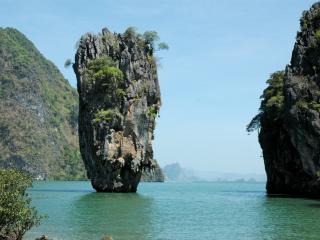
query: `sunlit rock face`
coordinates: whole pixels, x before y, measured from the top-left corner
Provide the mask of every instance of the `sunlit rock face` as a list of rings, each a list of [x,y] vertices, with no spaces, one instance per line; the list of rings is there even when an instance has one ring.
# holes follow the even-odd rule
[[[0,28],[0,168],[15,168],[30,173],[32,177],[38,180],[50,179],[55,180],[74,180],[85,179],[85,173],[83,163],[80,156],[78,138],[78,95],[76,91],[63,76],[55,65],[44,57],[30,40],[24,34],[13,28]]]
[[[263,152],[267,175],[267,192],[273,194],[287,194],[301,196],[320,197],[320,74],[320,3],[315,3],[309,11],[304,12],[301,21],[301,30],[297,35],[296,41],[292,55],[291,64],[287,66],[284,76],[283,94],[284,98],[283,105],[283,109],[278,119],[272,121],[265,113],[261,118],[261,130],[259,135],[259,139]]]
[[[85,164],[88,176],[91,180],[93,186],[97,191],[110,192],[136,192],[143,168],[150,168],[154,165],[152,143],[156,117],[158,114],[161,103],[157,69],[152,47],[139,36],[135,35],[111,33],[106,27],[100,34],[86,34],[81,38],[75,58],[74,68],[77,78],[77,86],[80,100],[79,115],[79,133],[81,154]]]

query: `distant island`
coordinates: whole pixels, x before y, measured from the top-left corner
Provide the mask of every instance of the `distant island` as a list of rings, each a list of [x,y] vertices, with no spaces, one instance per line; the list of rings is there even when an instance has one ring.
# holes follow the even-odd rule
[[[181,167],[179,163],[174,163],[172,164],[168,164],[163,167],[163,172],[165,176],[165,181],[179,181],[183,182],[188,181],[202,181],[225,182],[265,182],[267,177],[263,174],[245,173],[247,174],[235,173],[230,173],[210,171],[202,171],[189,169]]]

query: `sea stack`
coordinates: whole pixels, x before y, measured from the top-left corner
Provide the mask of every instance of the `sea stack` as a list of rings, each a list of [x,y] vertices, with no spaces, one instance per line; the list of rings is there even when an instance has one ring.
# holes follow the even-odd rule
[[[320,3],[315,3],[309,11],[304,11],[301,20],[301,30],[298,32],[291,60],[291,64],[287,66],[285,71],[274,73],[268,81],[269,85],[263,94],[260,112],[253,120],[249,126],[249,130],[253,128],[260,128],[259,137],[259,141],[262,148],[267,176],[267,192],[270,194],[287,194],[297,196],[320,197]]]
[[[80,148],[87,172],[94,189],[99,192],[135,192],[140,181],[142,170],[154,167],[152,141],[154,136],[155,122],[161,104],[160,91],[157,73],[157,67],[154,55],[154,44],[135,32],[132,27],[122,34],[112,33],[105,27],[101,33],[96,35],[89,33],[81,37],[75,59],[73,67],[77,77],[77,87],[79,95],[79,130]]]

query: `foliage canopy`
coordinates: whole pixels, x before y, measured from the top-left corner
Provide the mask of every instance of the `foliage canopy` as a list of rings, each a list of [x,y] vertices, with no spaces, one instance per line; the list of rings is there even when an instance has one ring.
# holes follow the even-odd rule
[[[268,86],[263,92],[262,96],[260,98],[262,99],[258,114],[251,120],[247,127],[247,132],[251,132],[260,128],[261,124],[261,117],[266,116],[272,120],[277,120],[280,116],[283,110],[284,102],[283,88],[284,84],[284,71],[278,71],[273,73],[267,81]]]
[[[29,176],[17,170],[11,169],[0,169],[0,235],[0,239],[14,239],[21,240],[26,231],[39,224],[42,217],[39,217],[35,208],[31,206],[31,200],[26,192],[27,188],[32,185],[32,178]]]
[[[137,28],[133,27],[128,27],[124,33],[124,37],[128,39],[133,38],[137,38],[143,42],[143,43],[148,45],[150,46],[152,50],[168,50],[169,48],[168,44],[164,42],[162,42],[158,43],[160,39],[160,38],[157,32],[155,31],[145,31],[142,35],[137,32]],[[157,45],[157,49],[156,47]]]

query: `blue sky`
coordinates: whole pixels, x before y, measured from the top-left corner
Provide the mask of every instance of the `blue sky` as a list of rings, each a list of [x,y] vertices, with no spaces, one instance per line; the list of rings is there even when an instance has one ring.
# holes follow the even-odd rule
[[[316,1],[306,0],[187,0],[160,0],[156,1],[144,0],[97,0],[91,1],[77,0],[0,0],[0,19],[1,27],[15,27],[25,34],[47,58],[54,62],[74,87],[76,83],[75,77],[71,69],[64,69],[63,65],[66,59],[74,56],[76,42],[84,32],[99,32],[105,26],[116,32],[122,32],[129,26],[136,26],[142,33],[146,30],[156,30],[163,41],[169,44],[170,50],[157,53],[162,58],[159,76],[163,101],[160,118],[157,123],[154,145],[155,157],[162,166],[169,163],[178,162],[185,167],[201,170],[244,173],[264,173],[264,167],[256,134],[247,135],[245,126],[257,112],[259,105],[259,97],[265,87],[265,82],[271,72],[284,69],[289,62],[302,11],[307,9]]]

